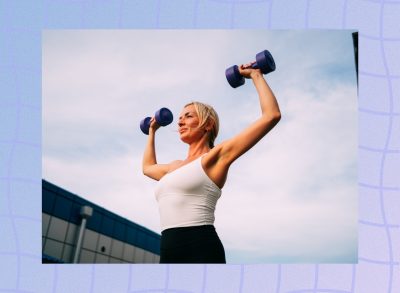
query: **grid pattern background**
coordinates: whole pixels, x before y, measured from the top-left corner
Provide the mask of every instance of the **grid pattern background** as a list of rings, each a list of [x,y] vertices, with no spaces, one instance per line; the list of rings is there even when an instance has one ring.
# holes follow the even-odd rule
[[[36,1],[24,0],[14,1],[0,0],[0,228],[2,240],[0,244],[0,292],[246,292],[320,292],[363,293],[400,292],[400,98],[400,1],[394,0],[200,0],[135,0],[40,0]],[[41,265],[41,33],[42,29],[108,29],[205,29],[359,29],[359,239],[359,264],[327,265],[315,264],[293,265],[130,265]]]

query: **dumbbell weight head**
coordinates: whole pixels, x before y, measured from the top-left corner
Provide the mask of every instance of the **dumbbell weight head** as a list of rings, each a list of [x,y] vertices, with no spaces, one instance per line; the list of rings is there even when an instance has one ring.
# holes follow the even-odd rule
[[[173,120],[173,115],[171,111],[169,109],[165,108],[162,108],[156,112],[155,115],[156,122],[161,126],[165,126],[170,124]]]
[[[263,74],[267,74],[274,71],[276,68],[276,66],[273,58],[270,52],[266,50],[264,50],[256,55],[256,62],[257,66],[261,71]]]
[[[150,123],[151,117],[147,117],[141,121],[140,124],[140,128],[143,133],[147,135],[149,134]]]
[[[244,78],[239,72],[238,66],[237,65],[233,65],[235,66],[230,67],[227,69],[226,69],[225,73],[228,83],[234,88],[238,87],[244,84],[245,83],[245,79]]]

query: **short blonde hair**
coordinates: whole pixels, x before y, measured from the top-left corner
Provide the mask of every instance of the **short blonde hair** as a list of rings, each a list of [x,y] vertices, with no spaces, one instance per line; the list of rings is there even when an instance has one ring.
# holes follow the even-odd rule
[[[198,128],[203,128],[206,124],[211,123],[212,127],[209,132],[208,130],[209,147],[212,148],[214,147],[214,142],[218,134],[219,130],[219,118],[217,113],[212,106],[199,102],[194,101],[194,102],[189,103],[184,106],[185,107],[192,105],[193,105],[199,118],[199,124]]]

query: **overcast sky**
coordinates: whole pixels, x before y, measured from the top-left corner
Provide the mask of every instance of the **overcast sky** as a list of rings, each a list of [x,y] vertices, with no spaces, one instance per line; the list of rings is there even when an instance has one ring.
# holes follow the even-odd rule
[[[187,157],[187,146],[178,139],[176,119],[185,104],[191,101],[200,101],[213,105],[220,117],[220,132],[216,144],[235,135],[259,117],[260,111],[257,93],[251,81],[247,80],[244,86],[233,90],[227,82],[224,73],[228,66],[252,61],[258,52],[268,49],[274,57],[278,69],[265,77],[278,99],[282,114],[281,122],[257,145],[233,164],[221,197],[217,204],[215,226],[225,247],[228,263],[348,263],[357,261],[357,90],[351,31],[181,30],[98,30],[78,31],[55,30],[43,32],[43,86],[42,112],[43,148],[43,178],[88,200],[160,234],[158,206],[154,194],[155,181],[142,175],[141,162],[147,137],[139,129],[139,121],[162,107],[170,108],[176,117],[173,123],[157,132],[156,147],[158,162],[163,163]]]

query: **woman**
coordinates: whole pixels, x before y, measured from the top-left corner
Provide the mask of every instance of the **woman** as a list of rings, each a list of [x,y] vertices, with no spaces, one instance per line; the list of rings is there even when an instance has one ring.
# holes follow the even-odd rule
[[[154,141],[156,129],[160,128],[152,117],[148,140],[143,159],[143,173],[147,176],[158,181],[155,193],[159,206],[162,232],[161,239],[161,250],[160,263],[226,263],[224,248],[214,228],[214,214],[216,203],[221,194],[221,190],[225,184],[230,165],[239,157],[250,149],[278,123],[281,117],[279,108],[276,98],[266,82],[260,70],[251,68],[252,63],[239,66],[239,73],[247,79],[252,79],[258,93],[262,113],[261,117],[236,136],[219,144],[214,147],[214,141],[218,133],[219,124],[217,115],[213,108],[207,105],[196,102],[186,105],[180,115],[178,125],[181,140],[189,145],[187,159],[174,161],[168,164],[157,164]]]

